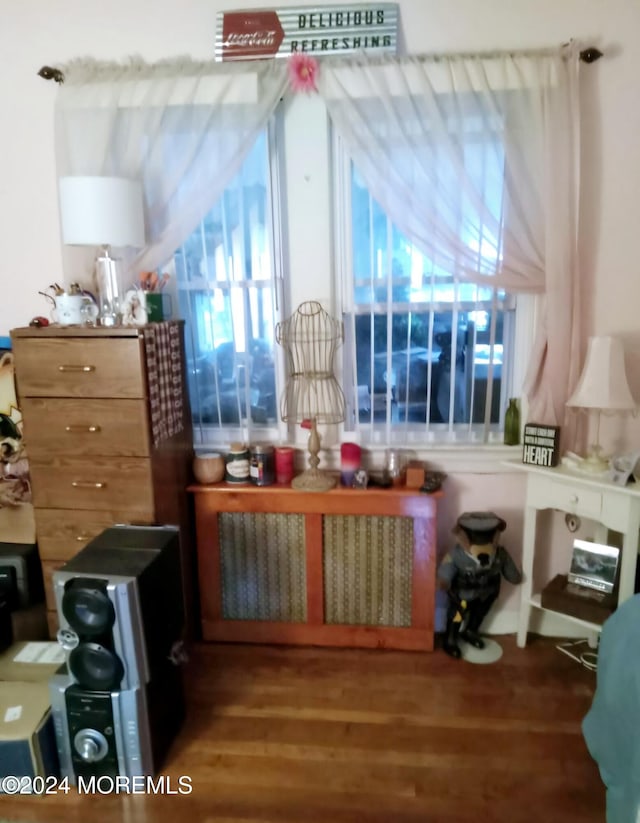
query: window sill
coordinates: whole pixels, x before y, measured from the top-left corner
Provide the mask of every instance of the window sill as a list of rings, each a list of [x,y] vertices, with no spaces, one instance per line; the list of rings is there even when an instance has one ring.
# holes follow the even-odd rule
[[[422,448],[409,448],[402,450],[412,459],[422,461],[431,469],[452,474],[497,474],[512,473],[514,469],[505,464],[505,461],[519,461],[522,457],[522,447],[499,444],[477,445],[471,446],[462,444],[458,446],[444,445]],[[376,446],[363,447],[363,452],[366,456],[365,467],[373,471],[382,470],[384,464],[385,448]],[[340,469],[340,446],[321,452],[323,467],[336,470]]]

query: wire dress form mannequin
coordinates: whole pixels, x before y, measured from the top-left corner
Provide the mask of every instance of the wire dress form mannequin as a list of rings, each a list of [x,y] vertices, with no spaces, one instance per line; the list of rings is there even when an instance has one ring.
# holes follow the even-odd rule
[[[343,324],[328,314],[317,301],[308,301],[301,304],[291,317],[276,325],[276,339],[286,352],[288,372],[286,387],[281,399],[281,416],[283,421],[299,423],[307,421],[311,428],[308,445],[309,453],[309,469],[294,479],[291,485],[297,489],[321,491],[331,489],[336,483],[335,479],[319,470],[320,437],[317,431],[317,424],[336,424],[345,420],[345,400],[343,392],[333,372],[333,362],[337,350],[344,340]]]

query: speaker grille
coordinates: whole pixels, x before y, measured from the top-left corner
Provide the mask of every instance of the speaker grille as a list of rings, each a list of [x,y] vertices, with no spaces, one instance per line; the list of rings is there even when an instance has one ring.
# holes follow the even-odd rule
[[[96,643],[81,642],[76,648],[71,651],[69,658],[69,670],[79,685],[87,690],[107,691],[116,690],[120,687],[124,673],[124,668],[122,662],[114,652]]]
[[[115,612],[106,590],[106,581],[87,578],[77,578],[71,580],[65,587],[62,604],[62,612],[69,625],[78,635],[96,637],[109,633],[115,622]]]

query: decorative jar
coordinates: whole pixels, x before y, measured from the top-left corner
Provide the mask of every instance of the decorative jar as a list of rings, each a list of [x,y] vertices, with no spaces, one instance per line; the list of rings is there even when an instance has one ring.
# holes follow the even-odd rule
[[[225,474],[225,462],[223,456],[218,453],[212,452],[200,454],[195,456],[193,462],[193,473],[197,482],[204,485],[212,484],[221,482],[224,478]]]
[[[229,451],[226,457],[225,476],[225,482],[232,484],[244,484],[250,482],[250,450],[245,444],[237,443],[232,443]]]
[[[252,483],[258,486],[272,485],[275,481],[275,468],[274,447],[270,445],[260,444],[255,444],[251,446],[250,470],[250,478]]]

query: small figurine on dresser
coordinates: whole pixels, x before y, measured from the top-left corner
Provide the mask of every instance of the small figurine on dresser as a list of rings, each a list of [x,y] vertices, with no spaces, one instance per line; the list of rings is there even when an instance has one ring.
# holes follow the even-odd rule
[[[447,592],[449,601],[447,611],[446,631],[443,646],[445,652],[456,659],[462,656],[457,640],[463,640],[478,649],[484,648],[484,642],[479,635],[480,626],[499,594],[502,576],[513,585],[521,582],[522,574],[505,548],[499,544],[501,533],[506,529],[506,522],[494,513],[481,511],[464,513],[459,517],[453,530],[457,543],[444,557],[438,569],[438,586]]]

